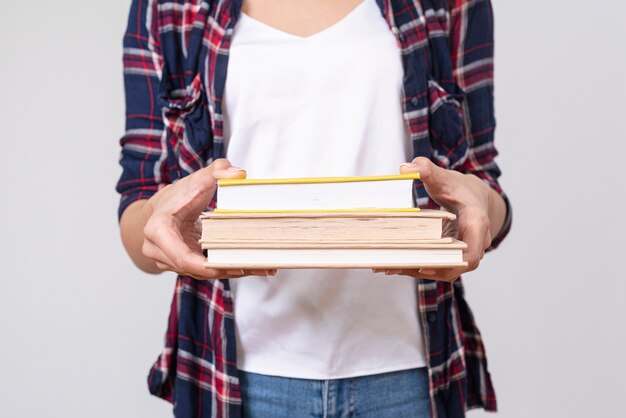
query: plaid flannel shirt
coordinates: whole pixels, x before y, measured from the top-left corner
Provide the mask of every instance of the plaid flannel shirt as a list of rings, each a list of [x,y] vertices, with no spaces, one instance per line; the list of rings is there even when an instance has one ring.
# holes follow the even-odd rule
[[[119,216],[131,202],[150,197],[162,187],[205,166],[224,155],[222,116],[222,105],[231,37],[241,9],[241,0],[133,0],[124,41],[124,73],[126,96],[126,131],[120,142],[122,174],[116,188],[121,194]],[[504,196],[507,207],[505,226],[492,244],[493,249],[507,233],[511,222],[510,206],[497,181],[500,172],[495,162],[493,96],[493,24],[490,0],[377,0],[382,15],[398,42],[405,72],[402,98],[403,114],[414,148],[414,156],[427,156],[441,166],[477,175]],[[241,417],[233,310],[229,281],[225,279],[201,281],[179,275],[173,298],[164,349],[149,373],[149,388],[152,393],[173,403],[175,417]],[[496,401],[479,332],[464,297],[461,281],[449,283],[418,279],[418,313],[426,345],[432,414],[433,418],[462,417],[467,409],[477,407],[496,411]],[[435,207],[420,182],[416,182],[416,203],[422,207]]]

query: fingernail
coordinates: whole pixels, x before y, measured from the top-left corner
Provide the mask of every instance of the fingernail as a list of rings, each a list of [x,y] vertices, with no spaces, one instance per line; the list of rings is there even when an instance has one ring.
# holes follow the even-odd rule
[[[406,167],[410,168],[414,168],[418,166],[417,165],[413,163],[403,163],[400,165]]]
[[[233,166],[231,166],[227,168],[227,171],[236,172],[241,171],[245,171],[245,169],[239,167]]]
[[[230,275],[243,275],[244,273],[243,269],[228,269],[230,270],[226,270],[226,273]]]
[[[419,273],[427,275],[432,275],[436,274],[436,270],[428,268],[423,268],[419,270]]]

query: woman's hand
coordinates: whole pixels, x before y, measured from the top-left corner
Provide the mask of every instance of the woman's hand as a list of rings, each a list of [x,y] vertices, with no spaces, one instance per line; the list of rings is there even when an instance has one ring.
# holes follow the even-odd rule
[[[137,208],[142,213],[129,216],[134,222],[122,220],[122,235],[124,239],[124,224],[134,223],[126,229],[137,229],[137,225],[141,226],[143,219],[141,255],[132,256],[131,243],[124,240],[128,251],[136,264],[146,271],[154,272],[171,271],[201,279],[224,278],[234,278],[252,274],[257,275],[274,275],[276,270],[245,270],[241,269],[229,270],[208,269],[204,267],[205,258],[198,242],[201,234],[201,224],[198,218],[201,213],[206,210],[216,190],[216,180],[223,178],[245,178],[246,174],[245,170],[232,166],[226,159],[218,159],[208,166],[163,188]],[[127,210],[132,208],[132,204]]]
[[[383,271],[387,274],[397,274],[438,280],[453,281],[463,273],[476,269],[483,257],[487,248],[491,245],[492,236],[498,233],[503,224],[506,209],[505,204],[501,196],[475,175],[462,173],[457,171],[440,168],[428,159],[424,157],[418,157],[410,163],[405,163],[400,166],[400,173],[420,172],[420,180],[424,183],[427,192],[436,203],[457,216],[457,220],[444,226],[444,235],[453,236],[467,243],[467,248],[462,256],[469,266],[462,268],[444,268],[440,269],[424,268],[418,270],[402,269],[383,270],[375,269],[376,273]]]

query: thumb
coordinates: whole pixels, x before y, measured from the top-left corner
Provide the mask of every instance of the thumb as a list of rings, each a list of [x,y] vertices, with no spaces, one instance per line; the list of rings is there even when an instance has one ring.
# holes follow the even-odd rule
[[[230,165],[228,167],[222,168],[217,168],[213,171],[212,175],[215,181],[222,179],[245,179],[247,175],[246,170],[242,168]]]
[[[231,165],[231,163],[226,159],[221,158],[214,161],[206,167],[194,173],[198,180],[207,188],[212,189],[216,187],[216,181],[220,179],[233,178],[233,179],[246,178],[246,173],[245,169]]]
[[[450,189],[449,179],[447,170],[437,166],[430,159],[423,157],[417,157],[410,163],[405,163],[400,166],[401,173],[419,172],[420,179],[425,187],[426,191],[435,202],[441,206],[445,206]]]
[[[425,157],[417,157],[410,163],[404,163],[400,165],[400,173],[403,174],[413,173],[417,172],[420,176],[420,180],[427,186],[434,185],[441,177],[439,172],[440,168],[434,164],[431,160]]]
[[[180,209],[179,213],[181,217],[196,217],[202,211],[206,209],[214,195],[217,188],[217,180],[221,178],[245,178],[246,174],[245,170],[241,168],[232,166],[228,160],[224,159],[217,159],[207,166],[180,180],[180,185],[185,187],[181,189],[184,196],[184,208]]]

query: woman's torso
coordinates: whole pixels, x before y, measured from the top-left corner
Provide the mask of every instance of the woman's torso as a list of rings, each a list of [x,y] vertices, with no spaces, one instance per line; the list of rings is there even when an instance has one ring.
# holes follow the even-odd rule
[[[374,0],[365,0],[333,24],[305,37],[289,33],[242,14],[233,34],[224,99],[224,139],[230,163],[246,168],[249,178],[340,176],[394,174],[401,163],[411,159],[412,150],[401,107],[403,71],[399,48]],[[251,372],[300,378],[330,379],[401,370],[425,365],[424,346],[417,314],[416,283],[411,277],[388,278],[369,270],[279,270],[277,277],[248,277],[232,281],[238,348],[238,368]]]

